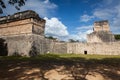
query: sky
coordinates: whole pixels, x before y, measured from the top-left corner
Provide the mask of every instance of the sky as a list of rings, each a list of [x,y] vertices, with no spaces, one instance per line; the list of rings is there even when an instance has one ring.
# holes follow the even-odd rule
[[[86,40],[86,35],[92,32],[93,32],[93,25],[95,21],[106,20],[110,21],[109,22],[110,28],[112,32],[112,33],[116,34],[120,34],[120,0],[27,0],[26,4],[23,6],[22,6],[20,11],[18,11],[12,6],[8,4],[7,5],[7,0],[4,0],[7,6],[7,8],[3,10],[4,12],[4,14],[0,14],[0,16],[5,15],[10,15],[14,13],[26,10],[33,10],[37,12],[35,13],[38,13],[40,17],[45,19],[46,20],[45,29],[45,35],[48,36],[52,36],[59,39],[60,40],[66,41],[70,39],[72,39],[82,41]]]

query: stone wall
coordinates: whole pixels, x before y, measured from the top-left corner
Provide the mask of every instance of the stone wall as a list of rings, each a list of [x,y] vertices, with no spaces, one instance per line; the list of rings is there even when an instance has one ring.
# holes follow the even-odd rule
[[[48,48],[47,47],[49,46],[46,46],[46,42],[43,36],[38,35],[34,34],[23,34],[19,35],[15,35],[13,36],[14,35],[10,36],[11,35],[2,37],[0,38],[4,39],[7,44],[8,57],[9,56],[14,55],[29,56],[33,56],[41,54],[46,53]]]
[[[91,54],[108,55],[120,55],[120,42],[115,42],[99,43],[79,43],[81,42],[75,43],[59,42],[54,41],[49,39],[47,39],[42,36],[34,34],[21,34],[23,35],[19,35],[4,37],[1,38],[6,40],[5,41],[4,43],[7,43],[8,56],[14,55],[29,56],[35,56],[41,54],[53,53],[58,54],[62,54],[66,53],[70,54],[74,53],[72,54],[85,54],[87,51],[87,54]]]
[[[93,32],[87,35],[87,42],[90,43],[94,43],[97,42],[95,43],[99,42],[97,43],[108,42],[115,42],[115,39],[113,34],[111,33],[113,32],[104,31],[100,31],[98,32]]]
[[[15,55],[28,56],[29,56],[29,52],[31,48],[32,43],[32,39],[30,35],[31,34],[25,34],[21,35],[17,35],[13,36],[14,35],[10,36],[8,36],[0,37],[5,40],[7,44],[8,56]]]
[[[94,32],[103,31],[110,31],[110,29],[109,24],[107,20],[102,20],[104,21],[96,21],[94,24]]]
[[[13,14],[14,15],[0,17],[0,36],[5,36],[14,35],[29,34],[27,33],[31,34],[32,33],[44,36],[45,22],[45,20],[39,17],[38,14],[33,11],[29,10],[28,10],[26,11],[25,11]]]
[[[37,20],[38,21],[43,21],[44,23],[45,20],[39,17],[39,15],[34,11],[30,10],[26,10],[26,11],[16,13],[12,15],[4,16],[0,17],[0,24],[4,24],[18,21],[32,18]]]
[[[47,39],[43,37],[45,36],[41,36],[36,34],[23,34],[19,35],[16,35],[12,36],[14,35],[10,36],[11,35],[2,37],[0,38],[5,40],[4,44],[5,43],[7,43],[7,48],[8,56],[16,55],[27,56],[35,56],[40,54],[55,53],[61,53],[59,54],[63,53],[67,53],[67,43],[57,42],[56,42],[53,40]]]
[[[44,29],[43,26],[45,25],[41,25],[33,24],[32,29],[32,33],[44,36]]]
[[[40,35],[44,35],[44,30],[45,22],[40,22],[36,24],[35,19],[34,21],[31,17],[30,19],[27,19],[13,22],[5,24],[1,24],[0,27],[0,36],[4,36],[8,35],[6,36],[11,35],[18,35],[23,34],[26,33],[24,34],[30,33],[31,34],[32,33]]]
[[[87,51],[87,54],[92,54],[107,55],[120,55],[120,44],[119,46],[120,42],[108,42],[106,43],[67,43],[67,53],[83,54],[85,54],[85,51]]]
[[[11,35],[16,35],[26,33],[32,33],[32,24],[29,22],[31,22],[30,19],[25,19],[27,20],[23,20],[9,23],[5,24],[1,24],[0,27],[0,36],[5,36],[8,35],[6,36]]]
[[[40,18],[38,14],[33,11],[29,10],[25,11],[13,14],[14,15],[0,17],[0,38],[4,40],[7,44],[7,51],[9,56],[12,55],[30,56],[34,56],[39,54],[46,53],[47,51],[47,47],[49,46],[46,46],[46,42],[49,42],[47,41],[46,41],[44,37],[45,21],[44,19]],[[3,42],[2,44],[4,44]]]
[[[51,52],[49,53],[53,53],[62,54],[67,53],[67,43],[61,42],[56,42],[52,41],[50,47],[49,51]]]
[[[107,20],[102,20],[104,21],[98,21],[94,22],[94,25],[93,32],[87,35],[87,42],[90,43],[99,42],[97,43],[108,42],[114,42],[115,40],[114,36],[110,30],[109,24]]]

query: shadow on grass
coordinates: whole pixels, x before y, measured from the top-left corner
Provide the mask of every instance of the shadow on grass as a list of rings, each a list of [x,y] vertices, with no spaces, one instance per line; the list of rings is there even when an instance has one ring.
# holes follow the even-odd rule
[[[19,79],[20,80],[24,80],[28,79],[30,80],[35,78],[39,78],[43,80],[48,80],[45,77],[45,73],[50,70],[56,69],[63,66],[64,68],[59,71],[62,72],[66,74],[68,74],[64,72],[67,71],[71,74],[74,79],[75,80],[86,80],[86,76],[90,73],[88,72],[97,72],[99,73],[106,78],[113,80],[120,80],[120,58],[108,58],[96,59],[94,58],[86,59],[86,57],[79,57],[81,56],[71,57],[69,54],[69,57],[62,57],[59,55],[52,54],[49,54],[45,55],[40,55],[36,57],[17,57],[13,56],[9,57],[0,57],[0,65],[1,63],[0,70],[0,80],[15,80]],[[33,70],[36,69],[38,70]],[[32,70],[31,72],[29,71]]]

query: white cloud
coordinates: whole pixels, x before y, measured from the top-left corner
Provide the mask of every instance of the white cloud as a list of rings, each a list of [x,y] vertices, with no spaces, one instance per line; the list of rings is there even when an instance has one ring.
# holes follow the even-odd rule
[[[85,31],[93,28],[93,26],[91,25],[87,25],[89,26],[85,26],[77,27],[76,30],[81,31]]]
[[[93,15],[90,16],[89,15],[83,16],[83,20],[81,19],[83,21],[88,21],[92,19],[93,17],[94,19],[103,20],[109,20],[110,25],[111,29],[112,32],[115,33],[120,33],[120,2],[119,1],[109,0],[103,0],[102,5],[103,6],[99,5],[98,4],[98,8],[97,6],[92,12],[93,12]],[[91,17],[92,16],[92,18]]]
[[[115,7],[117,13],[115,18],[113,18],[113,24],[117,24],[115,25],[120,27],[120,4]]]
[[[118,34],[119,33],[120,35],[120,4],[115,7],[117,13],[115,18],[113,18],[113,19],[112,22],[113,20],[111,27],[112,25],[111,30],[112,28],[113,32]]]
[[[25,5],[21,7],[21,10],[19,11],[29,10],[33,10],[37,12],[40,16],[45,17],[45,16],[48,17],[52,15],[53,13],[54,15],[55,10],[58,6],[57,5],[53,3],[48,0],[43,0],[45,1],[41,0],[27,0]],[[17,11],[14,7],[14,6],[9,5],[7,2],[7,0],[5,0],[5,2],[7,6],[6,10],[5,8],[4,11],[6,14],[12,14],[17,12]]]
[[[89,33],[93,32],[92,27],[91,25],[87,25],[89,26],[85,26],[77,27],[76,30],[76,34],[72,34],[68,36],[70,37],[67,39],[72,39],[81,41],[85,41],[87,38],[87,34],[91,34]]]
[[[84,32],[78,32],[77,34],[73,34],[69,35],[68,39],[70,39],[82,41],[86,41],[87,37],[87,34],[91,34],[89,33],[93,32],[93,30],[88,30]]]
[[[82,41],[86,40],[86,35],[92,32],[93,32],[92,27],[92,25],[86,26],[77,27],[74,31],[77,33],[75,34],[69,34],[67,28],[68,27],[64,25],[58,18],[54,17],[50,19],[47,18],[47,17],[43,18],[47,21],[46,22],[45,35],[50,36],[52,36],[58,38],[58,39],[68,41],[66,40],[72,39]]]
[[[79,36],[83,39],[81,40],[86,40],[87,38],[87,34],[89,34],[93,32],[93,30],[92,29],[88,29],[90,30],[86,30],[85,32],[81,32],[77,35],[81,35]]]
[[[45,17],[51,16],[52,12],[53,14],[54,12],[57,7],[57,5],[53,3],[52,3],[48,0],[43,1],[41,0],[29,0],[25,3],[27,4],[20,9],[25,10],[26,10],[30,9],[36,11],[40,16]]]
[[[63,39],[63,38],[68,36],[69,34],[67,30],[67,28],[58,18],[54,17],[50,19],[49,19],[45,17],[44,19],[46,20],[45,34],[45,35],[50,36],[57,37],[55,38]]]
[[[94,16],[90,16],[86,14],[85,14],[81,16],[80,19],[81,22],[87,22],[94,18]]]
[[[106,8],[104,9],[96,9],[93,14],[95,17],[102,19],[108,19],[112,18],[115,14],[113,13],[117,12],[115,10],[111,10],[111,9]]]
[[[77,27],[74,31],[77,33],[75,34],[69,34],[67,28],[68,27],[64,25],[58,18],[54,17],[50,19],[49,19],[45,17],[44,20],[45,18],[46,22],[45,35],[50,36],[56,37],[57,38],[61,40],[68,41],[66,40],[72,39],[82,41],[86,40],[86,35],[92,32],[93,32],[92,27],[91,25],[87,26],[85,26]]]

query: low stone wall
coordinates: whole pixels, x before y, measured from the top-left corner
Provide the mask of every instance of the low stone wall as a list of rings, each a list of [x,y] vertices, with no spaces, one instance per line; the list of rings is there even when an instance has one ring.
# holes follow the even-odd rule
[[[98,32],[93,32],[87,35],[87,42],[90,43],[96,43],[94,42],[98,43],[111,42],[115,42],[115,39],[113,34],[111,33],[113,32],[108,31],[110,32],[104,31],[100,31]]]
[[[93,54],[108,55],[120,55],[120,42],[110,42],[108,43],[67,43],[67,53],[84,54]]]
[[[33,48],[34,47],[33,42],[34,44],[34,40],[33,36],[35,35],[31,34],[23,34],[19,35],[15,35],[9,36],[11,35],[2,37],[1,38],[5,40],[5,43],[7,43],[7,48],[8,56],[15,55],[28,56],[32,56],[36,55],[36,54]],[[34,52],[34,54],[31,53]]]
[[[20,35],[16,35],[1,37],[1,38],[5,40],[3,44],[4,45],[5,43],[6,49],[4,50],[8,50],[5,52],[8,52],[8,56],[14,55],[29,56],[35,56],[41,54],[53,53],[60,54],[68,53],[69,54],[73,53],[74,54],[92,54],[109,55],[120,55],[120,42],[116,42],[102,43],[75,43],[59,42],[54,41],[49,39],[47,39],[42,36],[34,34],[22,34]]]
[[[7,45],[8,56],[15,55],[29,56],[29,54],[28,54],[31,48],[32,42],[31,36],[27,34],[23,34],[25,35],[20,35],[19,36],[17,35],[12,36],[14,35],[11,36],[8,36],[0,37],[6,41]]]
[[[8,56],[16,55],[27,56],[35,56],[40,54],[55,53],[67,53],[67,47],[66,43],[56,42],[52,40],[44,38],[44,37],[39,35],[33,34],[23,34],[19,35],[15,35],[9,36],[11,35],[2,37],[0,38],[5,40],[3,44],[6,43],[7,47]]]
[[[49,49],[50,53],[54,53],[61,54],[67,53],[67,43],[61,42],[56,42],[52,41],[50,46]]]

